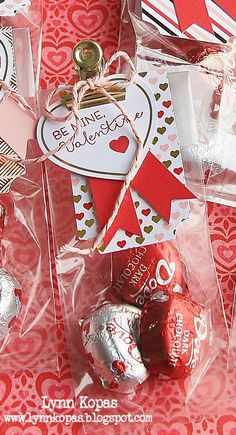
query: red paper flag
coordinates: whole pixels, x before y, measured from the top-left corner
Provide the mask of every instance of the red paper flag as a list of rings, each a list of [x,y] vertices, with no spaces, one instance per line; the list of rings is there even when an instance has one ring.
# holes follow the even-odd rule
[[[203,28],[211,33],[214,33],[212,27],[208,12],[206,5],[205,0],[174,0],[175,10],[176,10],[176,14],[178,18],[181,31],[183,32],[189,28],[192,24],[196,24]]]
[[[235,0],[214,0],[214,2],[226,12],[229,16],[235,20],[236,20],[236,5]]]
[[[93,178],[89,178],[89,181],[94,202],[100,227],[103,228],[111,216],[121,189],[124,181],[114,180],[108,180]],[[122,229],[136,235],[142,236],[142,233],[134,205],[130,190],[128,189],[119,210],[115,220],[109,229],[103,241],[105,247],[107,246],[119,229]]]
[[[181,31],[183,32],[189,28],[192,24],[196,24],[203,28],[211,33],[214,33],[205,0],[174,0],[175,9],[178,18]],[[235,0],[214,0],[214,2],[228,14],[232,19],[236,20],[236,9]]]
[[[131,184],[131,187],[138,191],[147,202],[169,223],[170,218],[172,200],[179,199],[193,199],[197,197],[167,169],[150,151],[146,157],[140,169]],[[182,171],[182,168],[178,169]]]

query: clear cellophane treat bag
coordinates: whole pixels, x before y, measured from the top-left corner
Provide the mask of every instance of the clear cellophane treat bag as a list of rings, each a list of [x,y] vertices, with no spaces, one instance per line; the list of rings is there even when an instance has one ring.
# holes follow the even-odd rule
[[[169,71],[174,95],[174,103],[177,109],[177,104],[181,104],[181,92],[178,91],[181,85],[192,106],[191,111],[195,119],[196,126],[195,131],[198,135],[198,145],[195,151],[202,163],[206,181],[206,194],[208,200],[234,206],[235,202],[235,168],[234,163],[235,147],[233,146],[235,130],[234,125],[235,99],[235,42],[233,37],[225,44],[206,42],[171,36],[165,36],[160,34],[153,24],[145,23],[143,29],[147,28],[141,37],[143,22],[136,18],[141,17],[137,7],[127,0],[123,0],[120,34],[120,47],[128,47],[130,55],[135,56],[135,30],[129,25],[129,35],[126,35],[125,24],[129,20],[135,22],[136,29],[146,48],[155,48],[158,57],[167,62],[170,67]],[[179,135],[185,130],[182,125],[185,120],[179,121]]]
[[[191,111],[183,133],[178,127],[181,117],[174,104],[174,97],[168,62],[157,59],[154,51],[139,43],[136,70],[125,53],[118,54],[127,65],[126,74],[108,77],[108,65],[104,66],[97,77],[79,82],[74,86],[60,87],[58,94],[41,95],[42,116],[37,127],[38,143],[51,160],[45,163],[58,279],[64,314],[76,394],[82,415],[91,414],[84,427],[87,433],[92,433],[88,421],[99,424],[99,419],[111,424],[125,414],[145,415],[151,411],[143,398],[154,394],[165,395],[165,390],[170,384],[180,396],[180,403],[192,403],[194,419],[199,413],[197,390],[202,384],[206,373],[218,356],[227,346],[227,332],[209,238],[203,174],[201,163],[196,155],[197,133],[192,127]],[[125,81],[125,95],[118,92]],[[130,173],[135,165],[136,171],[130,181]],[[150,428],[144,418],[142,428]],[[126,196],[121,201],[119,194],[124,191]],[[107,79],[113,82],[112,91]],[[120,158],[125,159],[119,167]],[[79,101],[73,100],[77,94]]]
[[[46,192],[43,179],[43,169],[41,165],[30,166],[25,173],[11,183],[10,191],[0,195],[1,211],[1,259],[0,280],[1,284],[0,295],[0,357],[4,370],[18,370],[24,368],[43,370],[48,368],[56,370],[58,368],[57,361],[56,332],[56,320],[54,302],[54,291],[52,279],[49,228],[48,223]],[[37,149],[36,142],[30,141],[28,155],[34,155]]]
[[[133,13],[140,17],[141,17],[141,2],[132,0],[121,0],[121,9],[120,26],[118,46],[125,48],[126,51],[133,60],[135,53],[136,39],[134,30],[132,24],[132,23],[129,11]]]
[[[0,97],[1,103],[0,107],[1,117],[0,140],[0,153],[11,157],[13,156],[22,160],[26,158],[27,150],[27,140],[34,138],[34,126],[26,113],[31,111],[31,115],[36,117],[36,90],[38,86],[38,77],[40,68],[41,50],[42,18],[42,5],[41,1],[24,1],[10,2],[6,0],[0,4],[0,54],[1,58],[0,73],[0,80],[1,84]],[[24,164],[20,162],[12,162],[0,156],[0,194],[8,192],[13,179],[25,173],[26,168]],[[30,106],[25,111],[23,105],[26,108],[27,103]]]
[[[236,100],[236,41],[233,37],[226,46],[219,63],[215,65],[222,77],[219,89],[218,95],[215,102],[218,106],[217,118],[218,122],[214,140],[215,158],[215,164],[212,165],[207,182],[207,194],[209,199],[216,202],[235,207],[236,201],[236,171],[235,160],[236,156],[235,139],[235,122]]]
[[[232,205],[232,192],[235,187],[234,173],[231,169],[234,160],[229,158],[235,154],[232,146],[234,122],[231,116],[233,112],[235,87],[234,82],[234,61],[235,55],[234,38],[224,45],[214,44],[172,37],[161,36],[158,31],[148,24],[131,15],[137,36],[137,69],[142,72],[147,61],[157,67],[165,66],[169,76],[173,99],[173,105],[176,119],[179,138],[180,142],[189,148],[188,152],[202,163],[205,177],[207,199]],[[223,352],[205,379],[211,375],[215,376],[214,367],[218,366],[227,368],[227,352]],[[218,399],[211,410],[212,414],[222,408],[222,404]],[[230,345],[229,350],[231,368],[233,363],[232,350]],[[229,107],[226,108],[226,100],[223,100],[225,92],[228,96],[227,101]],[[234,335],[232,331],[231,338],[231,345],[233,346]],[[197,391],[201,398],[201,383]],[[209,397],[208,405],[214,396]],[[221,181],[225,180],[220,187],[220,176]],[[225,141],[229,146],[224,148]],[[219,182],[218,188],[216,182],[217,178]],[[231,98],[229,98],[229,89],[231,93]],[[227,374],[229,379],[232,373]]]
[[[41,53],[41,41],[42,3],[35,1],[22,1],[10,2],[6,0],[0,4],[0,22],[1,58],[0,73],[1,87],[0,96],[1,100],[0,109],[1,114],[0,137],[0,193],[1,215],[1,256],[0,285],[0,357],[4,370],[19,370],[23,368],[35,368],[41,370],[58,368],[56,340],[56,323],[51,265],[49,221],[47,211],[47,192],[43,176],[44,170],[43,165],[25,165],[25,159],[34,156],[38,148],[35,140],[35,131],[37,114],[35,93]]]
[[[0,35],[2,51],[1,55],[2,61],[0,79],[7,81],[15,91],[27,98],[32,104],[34,103],[35,91],[38,87],[41,56],[42,32],[42,2],[37,0],[21,1],[10,1],[6,0],[0,4]]]

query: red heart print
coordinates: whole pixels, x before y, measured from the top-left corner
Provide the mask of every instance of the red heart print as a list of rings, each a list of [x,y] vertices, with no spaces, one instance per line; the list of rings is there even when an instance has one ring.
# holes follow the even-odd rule
[[[171,106],[171,102],[169,99],[168,101],[164,101],[163,104],[164,107],[169,108]]]
[[[108,16],[108,9],[100,4],[98,5],[93,2],[89,6],[88,4],[84,5],[80,4],[83,2],[77,2],[77,4],[72,6],[68,9],[68,19],[76,29],[78,29],[80,34],[90,35],[94,33],[103,28]]]
[[[180,168],[175,168],[174,170],[174,174],[175,172],[178,176],[179,175],[183,172],[183,168],[179,167]]]
[[[12,388],[12,381],[10,377],[6,374],[1,374],[0,377],[0,386],[1,392],[0,405],[2,405],[10,395]]]
[[[31,334],[25,334],[25,336],[16,338],[13,343],[14,349],[15,361],[20,360],[26,367],[29,362],[33,364],[33,360],[38,362],[40,356],[45,348],[45,345],[47,325],[45,325],[45,331],[43,328],[32,331],[31,330]],[[11,350],[9,347],[9,353]]]
[[[122,248],[126,245],[126,241],[124,240],[122,241],[117,242],[117,246],[121,248]]]
[[[159,111],[158,114],[158,118],[162,118],[164,114],[164,111]]]
[[[49,397],[55,400],[56,399],[66,399],[70,398],[71,394],[71,389],[69,385],[50,385],[48,388]]]
[[[75,215],[76,219],[81,220],[83,219],[84,215],[84,213],[78,213]]]
[[[217,242],[217,249],[215,249],[217,256],[220,260],[220,262],[226,266],[228,271],[229,270],[230,270],[233,265],[235,264],[236,254],[236,242],[230,243],[228,244],[221,240]],[[216,247],[216,242],[215,245]]]
[[[133,235],[134,234],[128,231],[125,232],[125,233],[127,237],[131,238]]]
[[[73,397],[73,384],[69,373],[65,373],[64,375],[60,376],[50,372],[44,372],[37,377],[36,382],[36,390],[40,396],[40,397],[45,395],[52,399],[69,399]],[[61,409],[56,410],[60,413],[66,410]]]
[[[114,140],[112,140],[109,144],[110,149],[111,149],[116,152],[121,153],[125,153],[128,148],[129,144],[129,139],[125,136],[120,136],[118,139]]]
[[[151,210],[152,209],[147,208],[149,209],[143,209],[141,213],[146,216],[148,216],[150,214]]]
[[[86,210],[90,210],[92,206],[92,202],[87,202],[89,203],[84,203],[83,206]]]
[[[58,69],[60,69],[60,71],[69,71],[71,67],[71,53],[72,47],[73,46],[60,44],[60,45],[53,44],[47,47],[44,47],[43,54],[43,60],[46,65],[47,65],[47,69],[58,73]]]

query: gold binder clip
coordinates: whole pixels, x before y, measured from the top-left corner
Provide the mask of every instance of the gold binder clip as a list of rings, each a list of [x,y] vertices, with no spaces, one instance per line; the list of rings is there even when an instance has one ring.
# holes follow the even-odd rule
[[[77,43],[73,49],[72,57],[74,63],[74,67],[77,72],[75,77],[79,77],[82,80],[86,80],[94,77],[101,74],[104,62],[103,57],[103,53],[102,49],[99,44],[92,40],[83,40]],[[110,103],[110,101],[102,94],[98,91],[94,91],[90,90],[92,91],[87,92],[82,101],[80,105],[81,109]],[[118,89],[114,86],[112,86],[112,80],[111,83],[111,88],[107,91],[118,101],[125,100],[126,93],[124,89]],[[67,107],[71,107],[71,96],[67,95],[64,99]]]

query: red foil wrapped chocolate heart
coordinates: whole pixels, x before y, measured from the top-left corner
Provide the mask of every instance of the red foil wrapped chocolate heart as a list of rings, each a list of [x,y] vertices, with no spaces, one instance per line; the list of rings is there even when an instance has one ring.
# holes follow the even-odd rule
[[[187,295],[188,291],[184,276],[184,268],[177,250],[172,242],[168,241],[162,243],[130,249],[123,251],[113,253],[112,257],[113,279],[113,290],[123,299],[129,303],[143,308],[144,304],[157,289],[163,289],[179,293],[183,295]]]
[[[144,363],[150,372],[162,379],[180,379],[189,376],[202,359],[209,343],[209,322],[206,313],[203,312],[202,306],[185,297],[175,294],[170,294],[163,292],[157,292],[145,305],[142,312],[140,330],[141,352]]]

